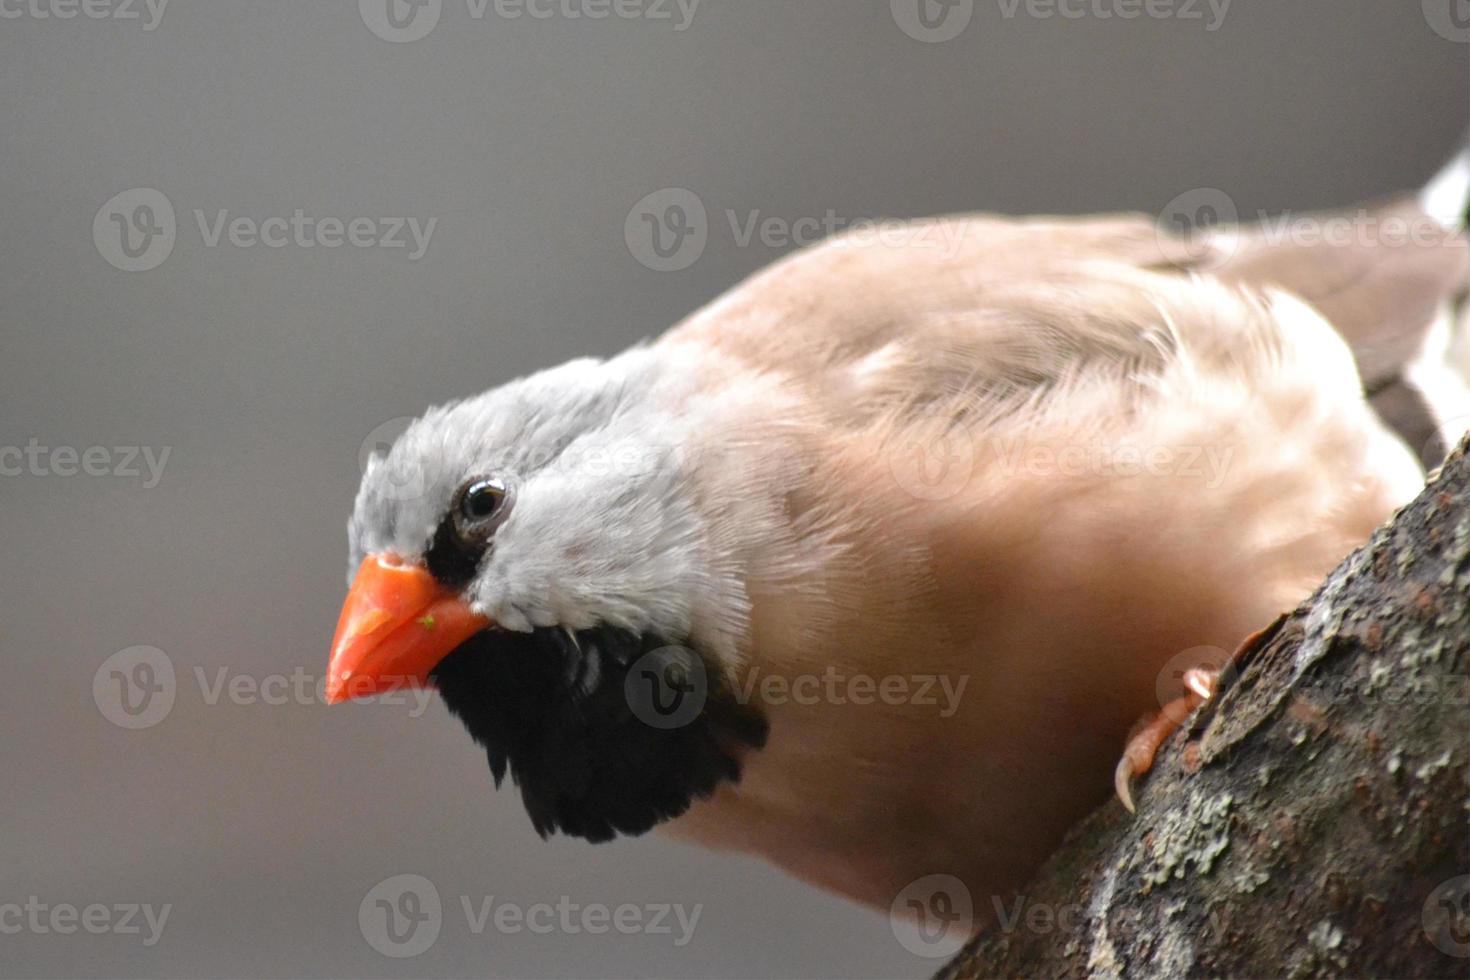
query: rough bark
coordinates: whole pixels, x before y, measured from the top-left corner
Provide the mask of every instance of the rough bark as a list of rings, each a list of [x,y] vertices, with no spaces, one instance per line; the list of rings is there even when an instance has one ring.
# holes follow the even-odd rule
[[[1316,594],[1244,652],[1215,697],[1171,738],[1138,789],[1138,813],[1131,817],[1114,801],[1077,826],[1004,917],[973,940],[939,977],[1470,977],[1470,459],[1463,445],[1423,494],[1337,569]]]

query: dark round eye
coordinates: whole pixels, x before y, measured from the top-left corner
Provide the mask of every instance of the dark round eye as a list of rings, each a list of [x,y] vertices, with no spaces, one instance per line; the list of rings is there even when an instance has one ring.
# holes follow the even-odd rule
[[[460,520],[466,524],[478,526],[490,521],[500,514],[506,502],[507,490],[505,483],[499,479],[488,478],[473,481],[466,485],[461,493],[457,509]]]

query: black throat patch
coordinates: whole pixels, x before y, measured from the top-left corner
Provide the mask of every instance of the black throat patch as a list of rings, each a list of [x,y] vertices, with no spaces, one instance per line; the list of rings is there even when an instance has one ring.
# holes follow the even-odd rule
[[[739,749],[764,745],[768,725],[756,710],[742,704],[697,653],[656,638],[605,627],[571,633],[555,627],[525,633],[488,629],[459,646],[431,674],[449,709],[485,749],[497,787],[508,770],[520,791],[534,827],[544,837],[556,831],[597,841],[638,834],[685,812],[695,798],[708,797],[721,782],[740,780]],[[674,677],[672,700],[657,690],[665,676]],[[678,702],[685,694],[699,702],[697,713]]]

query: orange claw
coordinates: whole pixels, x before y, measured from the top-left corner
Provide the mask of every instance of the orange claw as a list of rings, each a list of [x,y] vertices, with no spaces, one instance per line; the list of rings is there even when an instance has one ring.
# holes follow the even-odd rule
[[[1149,771],[1160,747],[1183,723],[1193,711],[1213,695],[1219,674],[1215,671],[1203,668],[1195,668],[1185,672],[1184,683],[1189,692],[1166,705],[1162,711],[1144,717],[1129,738],[1114,774],[1114,787],[1119,800],[1130,813],[1136,812],[1131,792],[1133,780]]]
[[[1131,733],[1114,774],[1114,787],[1119,800],[1130,813],[1135,811],[1131,790],[1135,778],[1148,772],[1160,747],[1184,722],[1197,707],[1213,698],[1220,683],[1221,670],[1199,667],[1186,671],[1183,678],[1186,694],[1169,703],[1160,713],[1145,716]],[[1271,625],[1249,636],[1229,659],[1224,669],[1234,671],[1245,657],[1269,643],[1289,619],[1289,614],[1283,614]]]
[[[447,654],[471,636],[492,624],[490,619],[473,611],[462,598],[439,584],[422,565],[403,563],[391,555],[368,555],[358,570],[343,606],[331,648],[326,695],[329,703],[402,688],[430,686],[429,673]]]

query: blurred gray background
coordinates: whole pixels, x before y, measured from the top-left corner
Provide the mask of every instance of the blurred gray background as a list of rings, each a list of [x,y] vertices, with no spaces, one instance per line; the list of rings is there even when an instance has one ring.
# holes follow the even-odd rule
[[[172,0],[158,19],[143,1],[65,0],[0,1],[0,531],[11,566],[0,578],[0,973],[18,976],[416,976],[916,977],[939,966],[904,949],[882,915],[845,905],[754,862],[649,838],[605,846],[536,838],[513,791],[492,793],[484,758],[439,704],[321,706],[314,694],[345,585],[345,525],[364,445],[397,432],[398,418],[580,353],[606,355],[659,330],[791,247],[779,231],[743,240],[750,219],[849,221],[970,209],[1071,212],[1160,208],[1195,187],[1223,188],[1244,213],[1339,204],[1422,182],[1448,154],[1470,115],[1470,12],[1463,1],[1236,0],[1225,9],[1178,0],[1171,16],[1125,20],[1089,0],[1075,19],[1004,0],[963,1],[926,31],[911,0],[700,1],[690,17],[674,0],[621,0],[626,18],[597,0],[443,0],[434,29],[412,41],[436,11],[400,5],[394,29],[380,0],[285,3]],[[470,929],[460,899],[702,906],[693,937]],[[443,905],[439,938],[413,958],[383,956],[359,926],[359,908],[377,883],[403,873],[433,881]],[[707,210],[702,252],[664,272],[637,237],[639,200],[666,187],[690,190]],[[108,907],[97,934],[30,925],[25,904]],[[403,217],[435,222],[426,248],[327,243],[358,217],[360,241],[379,240]],[[171,907],[159,941],[115,929],[126,903]],[[298,208],[315,231],[280,234]],[[252,225],[281,245],[248,244]]]

